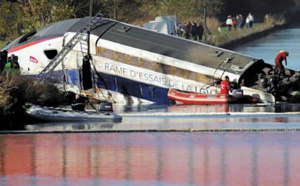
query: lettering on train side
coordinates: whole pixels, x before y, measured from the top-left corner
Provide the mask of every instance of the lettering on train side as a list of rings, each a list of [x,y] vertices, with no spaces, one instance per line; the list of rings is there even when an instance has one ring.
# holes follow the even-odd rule
[[[121,67],[114,65],[106,63],[105,64],[105,70],[116,73],[117,74],[125,75],[128,74],[128,69],[127,69],[123,67]]]
[[[105,71],[112,72],[117,75],[118,74],[124,76],[126,76],[133,79],[137,79],[141,81],[158,84],[172,88],[178,89],[186,91],[192,91],[207,94],[212,94],[212,92],[205,88],[201,87],[193,86],[188,84],[184,84],[181,82],[170,79],[166,77],[149,73],[147,73],[135,70],[129,69],[115,65],[107,63],[105,63],[104,68]]]

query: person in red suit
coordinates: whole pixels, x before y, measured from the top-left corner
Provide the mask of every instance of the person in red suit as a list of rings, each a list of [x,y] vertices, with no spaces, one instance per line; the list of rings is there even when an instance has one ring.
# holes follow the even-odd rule
[[[285,77],[285,71],[284,67],[282,63],[282,61],[285,61],[285,65],[287,65],[287,57],[289,56],[289,52],[288,52],[281,50],[277,55],[275,59],[275,64],[277,69],[277,73],[280,77],[280,74],[283,74]]]
[[[228,96],[229,92],[232,92],[232,89],[230,85],[229,78],[230,77],[226,76],[222,78],[221,84],[221,88],[220,93],[223,94],[227,94]]]

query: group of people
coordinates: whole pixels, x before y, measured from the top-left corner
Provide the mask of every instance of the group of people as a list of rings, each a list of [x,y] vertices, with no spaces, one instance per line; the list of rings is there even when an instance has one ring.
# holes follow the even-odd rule
[[[198,25],[196,21],[192,22],[188,21],[190,22],[184,24],[184,25],[179,24],[178,29],[178,35],[185,38],[186,39],[192,39],[196,41],[201,41],[204,33],[204,28],[202,24],[200,22]]]
[[[7,57],[7,51],[0,51],[0,73],[4,73],[12,75],[13,74],[19,74],[20,72],[20,66],[18,60],[18,56],[17,56],[13,54],[9,57]]]
[[[245,20],[242,14],[239,14],[234,17],[233,17],[230,15],[228,15],[225,23],[227,28],[228,28],[229,32],[233,27],[234,29],[239,28],[243,28],[246,22],[247,28],[251,28],[253,24],[254,20],[254,16],[250,13],[249,13]]]

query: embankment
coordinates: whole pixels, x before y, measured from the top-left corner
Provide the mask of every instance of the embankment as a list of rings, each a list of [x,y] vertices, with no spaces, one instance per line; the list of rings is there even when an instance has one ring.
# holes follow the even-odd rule
[[[233,39],[232,40],[221,45],[220,46],[221,48],[225,48],[231,50],[232,50],[240,45],[248,43],[253,41],[254,40],[259,39],[265,37],[271,33],[290,27],[296,24],[300,24],[300,17],[298,16],[300,13],[300,9],[297,7],[296,7],[284,12],[281,13],[275,16],[279,17],[278,16],[283,18],[287,21],[283,24],[277,25],[275,25],[269,28],[258,32],[252,33],[241,38]]]
[[[222,48],[225,48],[231,50],[232,50],[240,45],[248,43],[253,41],[254,40],[259,39],[265,37],[271,33],[287,28],[290,24],[286,24],[282,25],[274,25],[274,26],[270,28],[259,32],[253,33],[251,34],[238,39],[234,39],[229,42],[225,43],[219,46]]]

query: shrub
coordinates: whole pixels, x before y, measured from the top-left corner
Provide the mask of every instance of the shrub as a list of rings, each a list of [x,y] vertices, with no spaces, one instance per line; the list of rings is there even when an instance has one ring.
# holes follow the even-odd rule
[[[18,113],[23,111],[23,105],[27,102],[44,106],[57,106],[63,102],[64,98],[62,94],[54,85],[45,83],[44,82],[40,82],[34,79],[25,77],[21,75],[8,76],[2,74],[0,77],[0,114],[5,115],[13,114]]]

